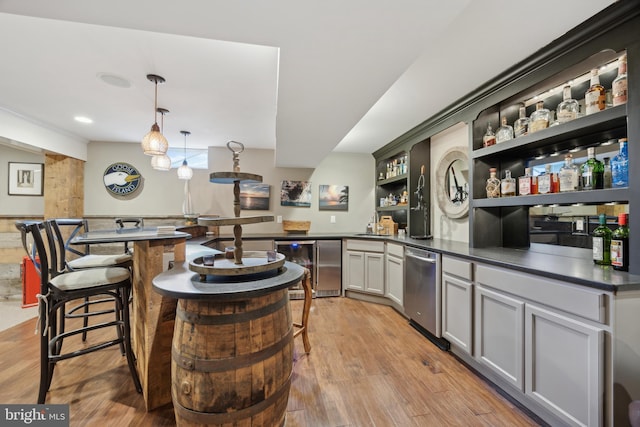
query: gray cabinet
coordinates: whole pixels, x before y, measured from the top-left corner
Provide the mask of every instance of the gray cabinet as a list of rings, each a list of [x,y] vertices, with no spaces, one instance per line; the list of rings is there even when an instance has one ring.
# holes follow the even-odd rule
[[[571,425],[590,426],[599,426],[603,424],[603,364],[604,332],[602,328],[595,327],[528,303],[525,309],[525,356],[527,360],[525,378],[526,394],[538,403]]]
[[[348,239],[345,244],[343,278],[346,290],[354,290],[366,292],[372,294],[384,296],[384,242],[380,241],[372,241]]]
[[[475,293],[475,325],[476,357],[478,361],[489,368],[506,381],[521,391],[524,391],[524,351],[523,347],[524,331],[524,302],[520,299],[509,297],[503,294],[489,290],[481,286],[476,286]]]
[[[443,303],[442,322],[442,336],[449,341],[451,345],[469,354],[473,353],[473,297],[472,262],[445,255],[442,258],[442,299]]]
[[[385,296],[397,304],[401,307],[403,306],[404,280],[404,246],[399,244],[387,243],[386,246],[385,279],[386,285],[386,292]]]

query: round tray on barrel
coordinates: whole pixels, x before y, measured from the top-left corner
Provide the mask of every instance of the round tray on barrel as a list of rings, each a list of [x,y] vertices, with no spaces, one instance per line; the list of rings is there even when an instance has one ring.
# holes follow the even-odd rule
[[[189,269],[201,275],[233,276],[234,275],[244,275],[269,271],[281,268],[285,262],[285,257],[283,254],[276,252],[274,261],[269,261],[267,251],[249,251],[244,253],[242,258],[243,264],[235,264],[234,258],[226,258],[224,253],[213,255],[214,261],[214,265],[210,266],[204,264],[204,257],[199,257],[195,258],[189,262]]]

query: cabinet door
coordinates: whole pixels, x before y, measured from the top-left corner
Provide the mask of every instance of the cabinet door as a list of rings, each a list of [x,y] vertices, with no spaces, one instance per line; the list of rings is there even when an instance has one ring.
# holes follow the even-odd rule
[[[527,304],[525,311],[525,349],[526,361],[525,376],[526,394],[571,425],[590,426],[599,426],[603,424],[603,348],[604,330],[541,308]]]
[[[473,296],[473,288],[471,282],[454,277],[447,274],[442,274],[443,320],[443,337],[450,341],[454,345],[460,348],[470,354],[472,354],[472,318]]]
[[[365,253],[365,291],[373,294],[384,295],[384,255],[381,253]]]
[[[365,290],[365,260],[363,252],[351,251],[346,251],[344,276],[345,287],[348,289]]]
[[[387,297],[401,306],[403,305],[404,274],[404,264],[403,259],[392,255],[387,255],[386,268],[386,283]]]
[[[524,302],[476,285],[475,296],[475,317],[476,359],[496,373],[519,390],[524,391],[524,356],[523,352],[524,326]]]

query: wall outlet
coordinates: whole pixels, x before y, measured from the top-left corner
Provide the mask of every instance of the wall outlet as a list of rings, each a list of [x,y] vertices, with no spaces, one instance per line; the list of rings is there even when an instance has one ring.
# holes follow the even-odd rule
[[[575,223],[575,227],[576,231],[584,231],[584,220],[580,219],[577,219]]]
[[[330,218],[330,223],[336,223],[336,217],[335,215],[331,215]]]
[[[277,223],[282,223],[282,217],[283,216],[279,215],[277,217]]]

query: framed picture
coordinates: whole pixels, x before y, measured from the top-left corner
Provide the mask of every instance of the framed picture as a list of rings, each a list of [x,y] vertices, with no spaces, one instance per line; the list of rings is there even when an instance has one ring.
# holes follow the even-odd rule
[[[43,173],[44,165],[40,163],[25,163],[9,162],[9,166],[8,195],[43,196],[43,183],[44,175]]]
[[[240,183],[240,206],[241,210],[269,210],[270,198],[270,184],[254,183]]]
[[[348,196],[349,198],[348,186],[340,185],[319,185],[319,210],[346,211],[348,210]]]
[[[286,180],[282,181],[281,190],[281,206],[311,207],[311,183],[307,181],[296,181]]]

